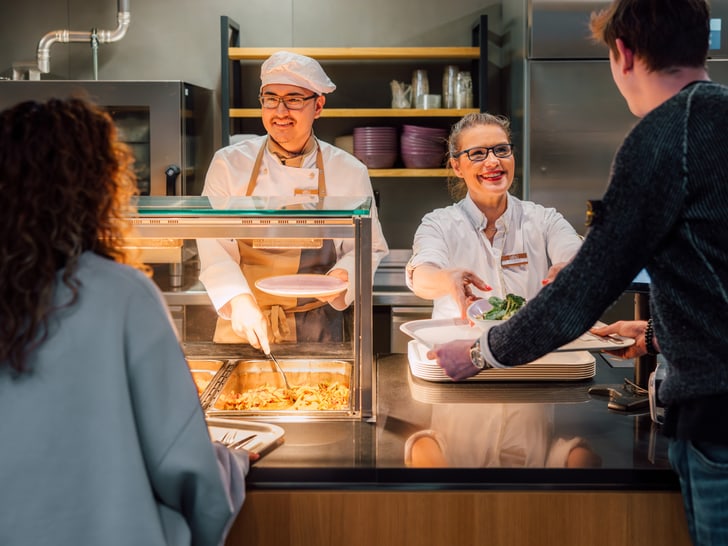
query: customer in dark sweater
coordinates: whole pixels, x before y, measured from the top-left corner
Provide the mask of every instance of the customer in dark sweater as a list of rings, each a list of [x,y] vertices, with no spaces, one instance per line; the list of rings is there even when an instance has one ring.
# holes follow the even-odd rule
[[[709,40],[709,7],[705,0],[615,0],[610,7],[592,16],[591,29],[594,37],[608,45],[613,79],[634,114],[641,119],[626,138],[614,158],[608,189],[595,213],[588,236],[572,262],[521,311],[504,324],[490,329],[476,342],[456,341],[430,351],[450,377],[459,380],[478,373],[480,366],[506,367],[529,362],[567,343],[589,328],[628,286],[643,267],[651,276],[650,312],[655,325],[637,322],[610,326],[610,331],[631,331],[637,340],[633,355],[660,349],[670,366],[659,394],[668,406],[664,430],[671,437],[670,461],[680,476],[690,531],[695,544],[728,544],[728,424],[718,417],[728,408],[728,170],[728,88],[710,81],[705,65]]]

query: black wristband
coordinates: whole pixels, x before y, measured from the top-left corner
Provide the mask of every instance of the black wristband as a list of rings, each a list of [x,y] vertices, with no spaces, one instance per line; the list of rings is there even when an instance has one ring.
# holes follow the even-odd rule
[[[654,341],[654,336],[653,321],[651,317],[647,322],[647,326],[644,333],[646,350],[648,355],[655,356],[660,352],[655,348]]]

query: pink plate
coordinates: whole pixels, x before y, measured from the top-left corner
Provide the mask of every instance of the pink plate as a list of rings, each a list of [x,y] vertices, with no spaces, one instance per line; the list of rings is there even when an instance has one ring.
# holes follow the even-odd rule
[[[255,285],[259,290],[272,295],[284,297],[307,297],[311,298],[320,297],[325,297],[335,295],[347,289],[348,283],[332,276],[319,274],[298,274],[296,275],[288,275],[269,277],[256,281]]]

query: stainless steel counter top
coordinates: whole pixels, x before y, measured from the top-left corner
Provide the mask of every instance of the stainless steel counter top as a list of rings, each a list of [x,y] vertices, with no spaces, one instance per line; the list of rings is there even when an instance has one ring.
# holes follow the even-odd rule
[[[639,414],[622,414],[607,409],[607,400],[587,394],[588,387],[598,383],[619,384],[633,373],[631,368],[613,368],[598,355],[597,377],[587,382],[471,384],[439,384],[418,380],[410,375],[406,355],[386,355],[376,362],[377,390],[377,422],[349,421],[335,422],[277,423],[286,430],[285,443],[253,466],[247,480],[248,487],[264,489],[286,488],[383,489],[534,489],[679,490],[679,484],[666,458],[666,440],[646,412]],[[446,443],[445,453],[448,465],[442,468],[416,468],[405,463],[405,446],[412,434],[433,429]],[[557,455],[548,463],[552,450],[571,442],[581,442],[594,456],[584,468],[565,468]]]

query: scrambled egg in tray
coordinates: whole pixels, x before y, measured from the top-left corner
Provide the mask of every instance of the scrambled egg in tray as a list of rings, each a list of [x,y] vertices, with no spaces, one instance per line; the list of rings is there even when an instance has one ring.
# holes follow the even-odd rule
[[[292,388],[286,389],[279,373],[273,368],[269,360],[255,361],[242,360],[237,362],[229,377],[222,387],[210,409],[221,411],[338,411],[350,409],[351,399],[350,385],[351,363],[338,361],[293,360],[280,362]]]

